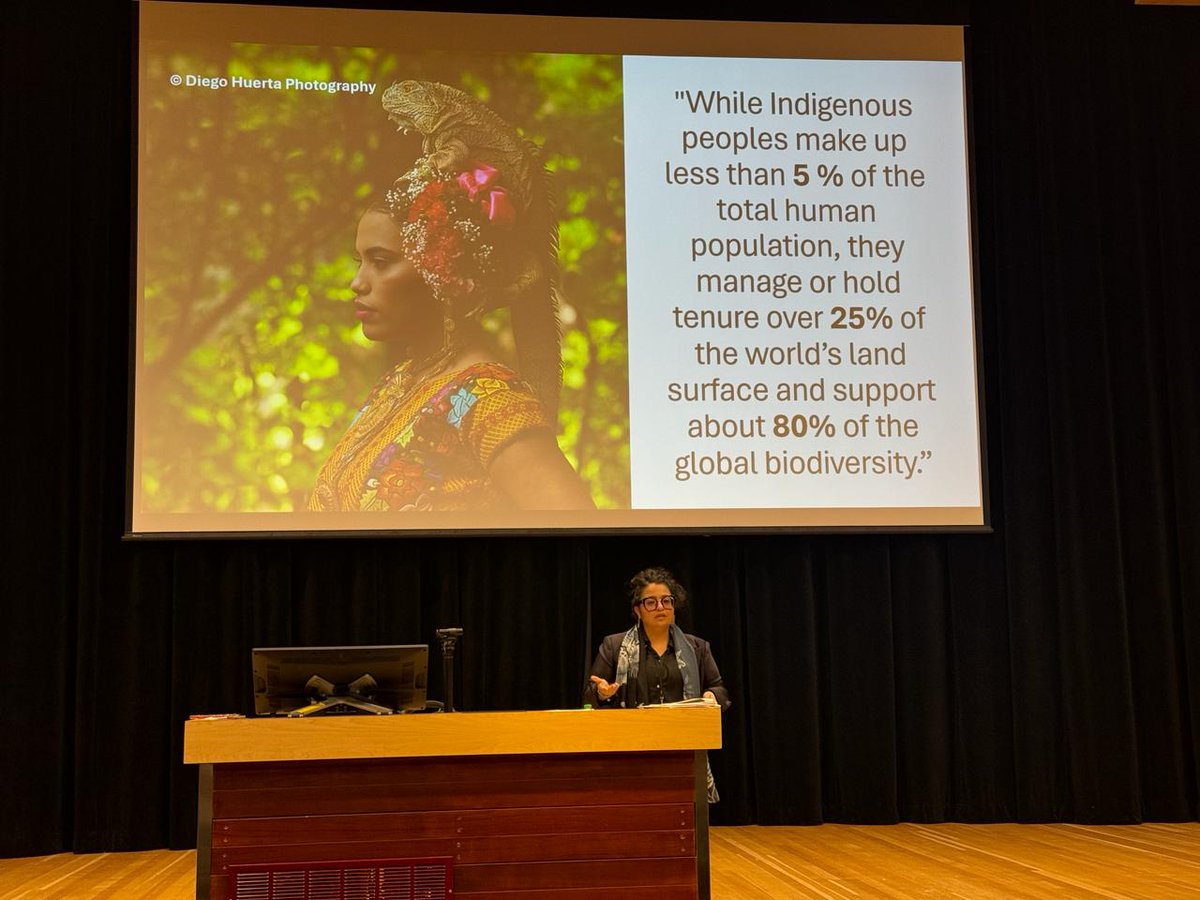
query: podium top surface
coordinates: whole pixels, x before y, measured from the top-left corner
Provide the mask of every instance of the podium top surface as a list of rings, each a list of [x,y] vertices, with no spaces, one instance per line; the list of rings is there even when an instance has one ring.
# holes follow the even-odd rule
[[[698,750],[718,749],[721,745],[721,713],[717,707],[660,707],[623,710],[565,710],[518,712],[463,712],[371,716],[363,715],[292,718],[195,719],[185,722],[184,762],[196,764],[366,758]]]

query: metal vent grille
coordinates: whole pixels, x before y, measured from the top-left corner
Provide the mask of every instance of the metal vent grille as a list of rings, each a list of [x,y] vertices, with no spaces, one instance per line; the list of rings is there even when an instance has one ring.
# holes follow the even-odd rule
[[[453,896],[453,860],[449,857],[434,858],[328,861],[297,863],[270,863],[229,866],[230,900],[450,900]]]

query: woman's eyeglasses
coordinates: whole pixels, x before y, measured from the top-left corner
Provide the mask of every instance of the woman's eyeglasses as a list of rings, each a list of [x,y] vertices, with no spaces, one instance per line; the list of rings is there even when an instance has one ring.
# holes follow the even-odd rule
[[[671,595],[667,595],[660,598],[651,597],[644,598],[639,601],[645,608],[651,611],[657,610],[661,607],[663,609],[674,609],[675,598]]]

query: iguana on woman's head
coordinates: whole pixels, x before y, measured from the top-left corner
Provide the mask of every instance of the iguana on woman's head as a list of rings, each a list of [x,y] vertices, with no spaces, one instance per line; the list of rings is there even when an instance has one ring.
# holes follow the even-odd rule
[[[541,173],[532,171],[531,163],[540,157],[537,146],[519,135],[515,129],[494,112],[467,93],[440,83],[414,80],[396,82],[383,93],[382,104],[389,117],[402,130],[414,130],[423,136],[422,152],[427,160],[441,173],[457,173],[473,162],[487,163],[499,171],[506,187],[515,194],[520,205],[527,208],[538,192]]]

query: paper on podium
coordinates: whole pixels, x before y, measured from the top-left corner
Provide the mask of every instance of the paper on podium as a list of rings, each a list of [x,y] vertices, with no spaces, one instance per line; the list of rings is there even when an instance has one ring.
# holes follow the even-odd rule
[[[678,701],[656,704],[642,704],[637,708],[667,708],[696,706],[711,707],[718,707],[717,700],[706,697],[700,697]]]

